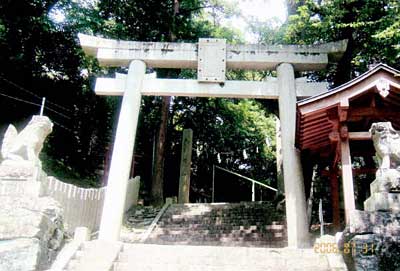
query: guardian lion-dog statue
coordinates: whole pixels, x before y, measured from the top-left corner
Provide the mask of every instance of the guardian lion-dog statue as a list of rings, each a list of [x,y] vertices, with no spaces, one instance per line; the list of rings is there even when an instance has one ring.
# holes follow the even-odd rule
[[[33,116],[31,120],[25,128],[18,134],[17,129],[16,129],[11,123],[5,133],[1,148],[1,152],[3,159],[3,163],[11,161],[19,162],[24,161],[31,162],[35,165],[40,165],[39,154],[43,148],[43,144],[46,138],[52,131],[53,124],[47,116]]]
[[[396,169],[400,169],[400,136],[398,132],[394,130],[390,122],[379,122],[372,124],[370,131],[376,152],[379,165],[379,169],[384,170],[392,168]]]

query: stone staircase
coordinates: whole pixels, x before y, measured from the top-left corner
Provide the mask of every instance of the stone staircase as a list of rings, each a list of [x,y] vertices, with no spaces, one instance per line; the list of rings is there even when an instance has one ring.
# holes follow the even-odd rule
[[[96,241],[90,241],[84,242],[69,261],[67,265],[61,270],[57,269],[55,271],[102,271],[100,270],[108,271],[116,260],[123,247],[123,243],[117,242],[107,242],[95,240]],[[52,269],[50,271],[54,270]]]
[[[143,206],[133,206],[125,215],[124,221],[122,229],[121,227],[120,239],[122,242],[131,243],[136,243],[141,241],[141,236],[145,233],[156,217],[162,208],[163,207]]]
[[[174,204],[169,207],[158,222],[157,225],[145,241],[148,244],[194,245],[223,246],[283,247],[287,246],[287,238],[286,229],[283,212],[277,210],[271,203],[263,202],[248,202],[244,203],[200,204]]]
[[[340,255],[320,254],[315,253],[313,249],[303,249],[283,248],[286,244],[286,232],[283,222],[283,215],[269,203],[237,203],[233,204],[187,204],[183,205],[173,204],[165,211],[150,235],[146,240],[147,244],[137,243],[108,242],[97,240],[82,243],[64,267],[50,271],[244,271],[300,271],[304,270],[319,271],[343,271],[347,270]]]

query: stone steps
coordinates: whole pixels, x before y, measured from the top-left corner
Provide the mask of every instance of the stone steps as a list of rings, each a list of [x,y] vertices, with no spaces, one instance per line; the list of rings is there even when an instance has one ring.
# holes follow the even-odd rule
[[[248,225],[246,226],[261,224],[265,222],[259,219],[255,219],[254,217],[244,217],[239,214],[236,216],[240,216],[240,219],[234,217],[225,219],[220,217],[210,218],[205,217],[201,218],[197,218],[193,219],[189,218],[181,219],[177,219],[171,220],[163,218],[163,221],[158,225],[164,226],[170,224],[184,224],[188,222],[192,225],[208,225],[206,224],[215,225],[224,225],[235,226]]]
[[[182,231],[178,229],[176,230],[157,230],[153,233],[155,236],[159,236],[166,235],[171,236],[178,235],[186,238],[187,236],[191,236],[196,237],[201,236],[215,238],[229,237],[238,238],[276,238],[283,237],[283,234],[275,233],[276,234],[271,233],[253,232],[233,231],[225,232],[223,231],[213,232],[205,230],[201,231],[197,231],[194,233],[182,233]]]
[[[146,231],[161,209],[161,207],[143,206],[133,206],[125,215],[125,219],[124,220],[122,230],[121,228],[120,240],[124,242],[133,243],[139,242],[142,234],[146,232]]]
[[[290,271],[311,270],[319,271],[326,270],[330,270],[326,256],[315,254],[312,249],[276,249],[264,248],[230,247],[196,246],[184,246],[176,245],[172,246],[137,244],[125,244],[123,249],[114,265],[113,271],[126,271],[130,270],[151,271],[163,271],[167,270],[176,271],[237,271],[269,271],[286,270]]]
[[[221,231],[238,231],[236,232],[246,231],[248,232],[255,231],[259,232],[260,231],[270,232],[272,230],[280,231],[285,229],[284,225],[254,225],[250,226],[236,225],[227,224],[225,225],[221,225],[209,224],[212,225],[212,230],[214,230],[218,232]],[[178,225],[172,224],[167,225],[159,224],[157,225],[163,227],[160,229],[167,230],[171,230],[171,231],[179,229],[194,230],[199,231],[206,230],[211,231],[209,225],[205,224],[182,224]]]
[[[228,265],[221,267],[212,266],[196,265],[183,265],[161,264],[149,264],[145,265],[141,264],[117,264],[114,270],[123,271],[141,270],[142,271],[221,271],[250,270],[245,268],[247,266],[238,266]],[[265,267],[257,268],[252,267],[251,271],[266,271]],[[273,270],[280,270],[278,269],[270,269]]]
[[[229,247],[256,247],[273,248],[277,248],[282,246],[282,242],[262,241],[234,241],[230,240],[212,241],[197,240],[191,241],[163,241],[157,240],[157,244],[164,245],[178,245],[201,246],[206,246]],[[146,243],[149,244],[153,244],[151,243]]]
[[[276,208],[271,203],[263,202],[245,202],[247,203],[215,204],[174,204],[169,207],[158,222],[156,227],[144,243],[151,244],[209,245],[232,246],[243,246],[252,247],[256,246],[273,247],[283,247],[287,245],[286,228],[284,224],[284,215],[276,211]]]
[[[64,271],[86,271],[90,270],[103,271],[109,271],[121,250],[122,248],[122,243],[112,242],[107,242],[96,240],[97,241],[85,242],[81,249],[77,251],[77,252],[72,260],[70,260]]]

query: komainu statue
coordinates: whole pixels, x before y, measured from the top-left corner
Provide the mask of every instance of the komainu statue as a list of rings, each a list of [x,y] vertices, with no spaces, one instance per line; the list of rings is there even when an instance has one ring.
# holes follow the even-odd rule
[[[379,169],[383,170],[393,168],[397,169],[398,167],[400,170],[400,135],[397,131],[393,129],[391,122],[379,122],[377,123],[373,123],[371,127],[370,132],[372,136],[373,143],[376,151],[377,157],[379,164]]]
[[[35,165],[40,165],[39,154],[43,148],[43,144],[46,138],[52,131],[53,124],[47,116],[33,116],[31,120],[25,128],[24,128],[19,134],[14,126],[10,124],[4,135],[3,142],[1,148],[1,152],[3,159],[3,164],[11,161],[20,162],[25,162],[23,161],[31,162]]]
[[[380,122],[372,124],[370,131],[376,152],[376,156],[379,164],[379,167],[376,173],[376,179],[371,185],[371,194],[373,195],[366,201],[368,206],[373,206],[375,209],[375,202],[370,199],[374,197],[377,198],[380,193],[396,193],[400,192],[400,134],[395,130],[393,128],[391,122]],[[389,208],[387,203],[384,208]],[[378,202],[383,202],[382,200]]]
[[[400,135],[392,127],[391,122],[381,122],[372,124],[370,130],[375,148],[379,164],[375,179],[370,185],[370,195],[364,202],[364,210],[354,210],[350,211],[348,221],[340,242],[340,250],[343,251],[350,246],[355,249],[348,253],[343,253],[347,264],[348,270],[354,270],[358,271],[367,270],[399,270],[400,263],[399,259],[400,237],[400,169],[399,165],[400,157]],[[370,247],[363,251],[357,248],[365,248]]]

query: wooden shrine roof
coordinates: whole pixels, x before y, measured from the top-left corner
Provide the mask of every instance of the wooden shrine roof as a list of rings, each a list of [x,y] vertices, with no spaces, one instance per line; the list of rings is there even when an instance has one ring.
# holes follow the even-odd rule
[[[343,137],[349,136],[350,141],[353,135],[357,135],[356,140],[368,139],[368,133],[365,133],[370,127],[373,122],[382,121],[391,121],[394,129],[400,129],[400,72],[384,64],[379,64],[372,69],[356,78],[338,87],[324,93],[302,100],[297,103],[297,115],[296,146],[301,150],[307,150],[313,152],[321,152],[322,150],[333,151],[331,143],[335,134]],[[382,90],[382,86],[383,90],[389,86],[389,92],[386,98]],[[346,131],[339,130],[343,123],[345,123]]]

